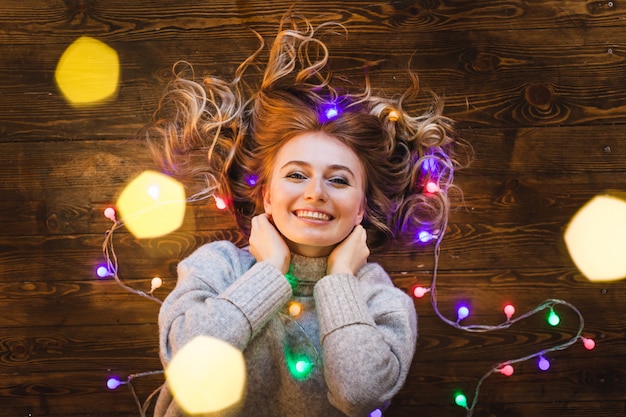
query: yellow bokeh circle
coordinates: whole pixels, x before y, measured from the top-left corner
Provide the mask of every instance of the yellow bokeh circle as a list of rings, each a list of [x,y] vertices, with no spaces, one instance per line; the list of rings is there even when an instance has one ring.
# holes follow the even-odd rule
[[[71,44],[64,52],[59,60],[55,73],[55,80],[61,92],[69,102],[76,106],[94,104],[111,97],[117,92],[119,82],[120,68],[118,55],[115,50],[99,40],[84,35]]]

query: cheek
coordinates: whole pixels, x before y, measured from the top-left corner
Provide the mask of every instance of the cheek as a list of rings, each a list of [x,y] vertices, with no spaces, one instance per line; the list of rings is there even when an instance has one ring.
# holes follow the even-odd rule
[[[341,206],[342,206],[342,210],[346,218],[354,219],[353,226],[361,223],[363,218],[365,205],[363,195],[354,195],[347,198],[343,199]],[[356,204],[355,205],[355,201],[360,203]]]
[[[277,183],[276,185],[268,187],[264,193],[263,196],[264,209],[266,213],[271,214],[273,213],[279,215],[284,210],[288,209],[290,198],[292,198],[293,193],[289,184]]]

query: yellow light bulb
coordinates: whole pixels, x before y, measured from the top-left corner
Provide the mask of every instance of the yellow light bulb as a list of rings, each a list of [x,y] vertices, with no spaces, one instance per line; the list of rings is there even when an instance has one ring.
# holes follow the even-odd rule
[[[288,308],[289,314],[293,317],[298,316],[302,311],[302,307],[300,303],[296,302],[292,302],[289,306]]]

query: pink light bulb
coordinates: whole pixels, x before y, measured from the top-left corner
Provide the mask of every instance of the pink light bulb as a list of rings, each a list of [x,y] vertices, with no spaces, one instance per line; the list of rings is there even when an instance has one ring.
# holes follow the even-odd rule
[[[440,191],[440,189],[438,185],[434,182],[432,181],[428,181],[425,187],[426,191],[431,194]]]
[[[220,197],[216,196],[214,196],[216,206],[219,210],[223,210],[226,209],[227,205],[225,201],[225,200]]]
[[[421,298],[430,290],[420,286],[418,286],[417,285],[413,287],[412,292],[412,293],[415,298]]]
[[[507,320],[510,320],[515,313],[515,311],[516,311],[514,306],[510,304],[509,304],[504,307],[504,312],[507,318]]]
[[[109,219],[113,221],[117,220],[116,219],[116,212],[114,208],[112,207],[107,207],[104,211],[104,216]]]
[[[514,369],[512,365],[506,365],[499,369],[499,372],[506,376],[510,376],[513,375],[514,371]]]
[[[595,347],[595,342],[593,339],[587,338],[582,337],[583,344],[586,350],[593,350]]]

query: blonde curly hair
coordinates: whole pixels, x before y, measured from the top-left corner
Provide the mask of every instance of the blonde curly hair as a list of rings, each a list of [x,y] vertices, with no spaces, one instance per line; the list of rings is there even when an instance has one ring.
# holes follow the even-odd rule
[[[251,218],[263,212],[262,188],[268,183],[275,155],[283,144],[300,133],[321,131],[341,141],[354,151],[364,166],[366,177],[366,204],[363,225],[368,231],[369,247],[375,249],[406,233],[414,233],[425,228],[437,236],[443,235],[450,208],[449,192],[453,187],[453,172],[462,165],[454,156],[454,149],[465,145],[456,138],[453,120],[442,115],[443,103],[435,97],[430,111],[414,116],[404,109],[405,102],[416,97],[419,90],[418,76],[409,70],[411,84],[402,96],[396,99],[382,98],[373,93],[367,75],[363,90],[356,93],[332,87],[333,76],[328,68],[329,52],[320,35],[345,30],[343,25],[332,22],[314,27],[309,20],[288,15],[282,19],[278,33],[271,46],[262,76],[255,87],[252,82],[255,78],[246,72],[260,64],[259,57],[265,49],[263,38],[257,34],[262,45],[239,66],[232,81],[210,76],[197,81],[189,64],[179,63],[173,67],[175,76],[163,94],[153,120],[143,131],[158,163],[162,168],[191,187],[199,186],[199,191],[221,197],[226,201],[243,233],[248,236]],[[324,117],[329,104],[337,110],[331,117]],[[435,190],[424,190],[428,180],[437,183]]]

